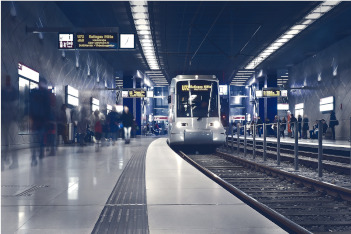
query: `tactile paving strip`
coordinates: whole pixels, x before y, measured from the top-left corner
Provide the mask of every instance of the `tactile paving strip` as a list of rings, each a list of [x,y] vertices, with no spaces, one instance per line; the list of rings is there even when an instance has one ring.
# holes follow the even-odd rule
[[[134,154],[126,166],[110,196],[94,228],[92,233],[149,233],[147,212],[145,178],[145,160],[147,148],[143,148]]]
[[[34,192],[42,188],[46,188],[50,186],[47,185],[2,185],[1,188],[4,189],[8,190],[8,189],[16,191],[25,188],[29,188],[25,190],[20,192],[17,192],[13,194],[9,194],[1,195],[1,197],[23,197],[21,196],[27,197],[32,196]]]

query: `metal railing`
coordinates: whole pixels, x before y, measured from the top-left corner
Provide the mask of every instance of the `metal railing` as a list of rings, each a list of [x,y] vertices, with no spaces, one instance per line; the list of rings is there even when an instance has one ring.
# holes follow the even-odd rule
[[[227,133],[227,140],[226,144],[233,152],[235,148],[235,143],[234,139],[236,136],[236,146],[237,154],[239,154],[241,150],[241,146],[242,144],[244,157],[247,157],[248,151],[248,139],[247,134],[252,132],[252,156],[255,160],[257,156],[257,134],[261,136],[261,128],[263,133],[262,144],[262,155],[263,161],[267,162],[267,147],[268,127],[275,131],[273,136],[276,138],[276,162],[277,166],[280,166],[282,160],[281,155],[281,135],[284,135],[285,128],[283,127],[281,122],[276,122],[274,123],[266,123],[258,124],[254,123],[249,126],[245,123],[243,126],[239,124],[235,127],[231,126],[230,130]],[[286,127],[293,123],[294,127],[287,131],[291,133],[291,137],[294,139],[293,142],[285,142],[283,143],[293,145],[293,166],[295,171],[299,171],[299,146],[306,147],[313,145],[317,146],[318,151],[317,160],[317,170],[319,178],[323,176],[323,157],[324,155],[323,150],[326,148],[330,149],[337,148],[334,141],[328,143],[328,147],[323,147],[325,143],[323,125],[322,120],[318,120],[318,129],[312,128],[317,139],[313,139],[312,141],[299,141],[299,137],[301,140],[301,122],[283,123]],[[350,168],[349,173],[351,177],[351,129],[349,132],[349,144],[347,144],[347,140],[339,141],[343,143],[338,150],[345,152],[349,151],[349,164]],[[308,130],[303,132],[305,140]],[[275,142],[270,138],[270,144]],[[349,122],[351,128],[351,116]],[[333,122],[338,120],[333,120],[329,122]],[[310,131],[310,137],[312,134]]]

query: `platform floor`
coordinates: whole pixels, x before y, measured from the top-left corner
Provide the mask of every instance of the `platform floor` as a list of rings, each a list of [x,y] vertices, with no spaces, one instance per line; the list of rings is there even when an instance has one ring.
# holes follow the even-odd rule
[[[285,233],[281,229],[202,174],[174,153],[168,146],[165,138],[138,138],[132,140],[130,145],[126,145],[120,139],[115,146],[102,147],[99,152],[95,152],[95,146],[87,146],[83,148],[76,146],[69,146],[59,147],[56,156],[43,158],[36,167],[31,167],[30,149],[16,151],[19,163],[18,168],[10,169],[7,164],[1,174],[1,233],[92,233],[100,217],[104,215],[103,211],[116,185],[128,166],[130,159],[142,149],[148,149],[146,155],[146,170],[147,220],[150,233]]]

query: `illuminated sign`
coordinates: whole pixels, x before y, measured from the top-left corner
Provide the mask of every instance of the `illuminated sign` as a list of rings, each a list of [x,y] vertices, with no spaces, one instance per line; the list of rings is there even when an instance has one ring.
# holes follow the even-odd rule
[[[74,34],[72,33],[62,34],[64,33],[59,33],[59,49],[74,49]]]
[[[280,96],[280,91],[278,90],[263,90],[263,97],[276,97]]]
[[[66,104],[74,106],[78,106],[79,104],[79,91],[76,89],[68,85],[66,87]]]
[[[18,63],[18,73],[19,75],[31,80],[35,82],[39,82],[39,73],[36,71],[20,63]]]
[[[277,110],[289,110],[289,104],[284,103],[281,103],[277,104]]]
[[[298,103],[300,104],[296,104],[295,107],[295,115],[296,119],[299,115],[302,117],[304,112],[304,103]]]
[[[320,112],[324,113],[325,112],[335,111],[334,110],[334,98],[335,97],[332,96],[328,97],[320,99]]]
[[[228,95],[228,86],[226,85],[219,85],[219,94],[222,95]]]
[[[128,96],[131,98],[142,98],[146,97],[146,91],[142,90],[132,90],[128,91]]]
[[[122,97],[124,98],[128,98],[129,96],[128,95],[128,91],[122,91]]]
[[[190,90],[193,91],[207,91],[211,90],[212,86],[210,85],[190,85]],[[189,85],[182,85],[182,91],[189,91]]]
[[[256,90],[256,97],[258,98],[263,97],[263,91],[261,90]]]
[[[152,91],[147,91],[147,97],[149,98],[153,98],[154,96],[154,92]]]
[[[117,49],[117,33],[77,33],[76,36],[76,49]]]
[[[287,97],[288,95],[288,91],[286,90],[281,90],[281,96],[283,97]]]

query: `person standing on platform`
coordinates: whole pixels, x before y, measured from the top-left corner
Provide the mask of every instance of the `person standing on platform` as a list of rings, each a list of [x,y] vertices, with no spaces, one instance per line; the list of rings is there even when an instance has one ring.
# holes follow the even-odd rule
[[[261,137],[262,131],[263,122],[258,115],[257,120],[257,129],[259,137]]]
[[[290,123],[292,135],[291,136],[293,139],[295,136],[295,124],[297,124],[297,120],[294,115],[295,114],[291,114]]]
[[[303,139],[307,139],[307,133],[309,129],[309,120],[307,116],[308,115],[304,115],[303,122],[302,131],[302,135]]]
[[[301,133],[302,127],[302,116],[300,115],[298,115],[297,123],[298,125],[299,138],[301,139],[302,137],[302,131]]]
[[[275,115],[275,118],[273,122],[274,124],[273,125],[274,135],[277,139],[277,133],[278,135],[277,131],[277,127],[279,123],[280,125],[280,120],[278,115]]]
[[[332,132],[332,140],[335,140],[335,126],[339,125],[339,122],[336,118],[335,113],[333,110],[330,115],[329,127],[331,128]]]
[[[291,113],[289,110],[287,113],[287,125],[288,133],[288,137],[291,137],[292,135],[291,126],[290,125]]]
[[[125,143],[128,144],[130,143],[130,138],[131,130],[133,123],[133,115],[129,112],[129,108],[126,106],[124,106],[124,110],[122,116],[122,120],[124,132]]]
[[[285,136],[284,131],[285,133],[286,127],[287,122],[285,117],[284,116],[281,122],[280,133],[284,139]]]

